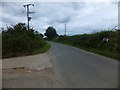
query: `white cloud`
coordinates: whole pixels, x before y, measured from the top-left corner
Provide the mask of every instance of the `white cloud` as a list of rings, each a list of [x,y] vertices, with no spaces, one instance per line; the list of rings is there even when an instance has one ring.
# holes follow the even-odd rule
[[[120,0],[3,0],[1,1],[8,2],[118,2]]]
[[[32,20],[30,23],[30,25],[40,32],[44,33],[46,28],[50,25],[56,28],[59,35],[60,34],[64,34],[64,23],[68,24],[67,25],[67,34],[71,35],[74,34],[89,33],[95,30],[107,29],[112,28],[117,25],[118,19],[118,7],[117,2],[114,2],[113,4],[112,0],[110,1],[112,2],[78,2],[80,3],[66,2],[62,3],[56,2],[57,3],[53,2],[32,2],[36,5],[34,7],[30,6],[30,11],[35,11],[35,14],[31,14],[32,18]],[[23,4],[25,4],[28,2],[22,2],[12,3],[14,2],[7,3],[9,2],[6,2],[2,3],[2,12],[3,26],[12,24],[16,24],[18,22],[25,22],[26,24],[26,13],[22,13],[25,12],[26,10],[23,6]]]

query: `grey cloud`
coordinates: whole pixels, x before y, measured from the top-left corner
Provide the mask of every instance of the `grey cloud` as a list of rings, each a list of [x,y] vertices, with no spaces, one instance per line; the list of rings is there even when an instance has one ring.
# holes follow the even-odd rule
[[[84,8],[85,8],[86,5],[85,2],[83,2],[79,3],[75,2],[70,3],[72,4],[74,10],[78,10]]]
[[[23,16],[24,15],[23,10],[25,12],[26,11],[23,6],[23,3],[7,2],[8,3],[5,2],[2,3],[2,8],[3,14],[10,14],[14,16]]]
[[[32,19],[30,23],[30,26],[34,28],[40,32],[44,33],[46,28],[50,25],[55,27],[59,35],[60,34],[64,34],[64,23],[68,24],[67,25],[67,33],[70,35],[78,34],[83,33],[89,33],[93,31],[94,30],[99,30],[107,28],[111,28],[115,26],[114,25],[116,26],[118,18],[117,17],[118,13],[117,12],[117,4],[111,3],[98,3],[80,2],[79,3],[73,2],[66,2],[62,3],[56,2],[34,2],[35,6],[33,8],[31,5],[30,10],[35,12],[35,14],[31,14]],[[18,22],[26,22],[26,13],[22,13],[24,10],[24,12],[27,10],[22,5],[27,3],[9,3],[5,2],[7,3],[2,3],[2,12],[3,20],[4,24],[15,24]]]
[[[75,14],[76,14],[74,10],[76,10],[76,8],[82,9],[78,7],[82,7],[78,5],[80,4],[74,3],[38,3],[40,4],[37,3],[38,6],[36,7],[40,7],[36,10],[35,9],[36,15],[32,17],[36,18],[35,19],[39,18],[43,16],[46,16],[47,18],[51,18],[49,22],[50,23],[66,23],[70,21],[71,17]]]
[[[65,16],[64,15],[56,17],[54,21],[56,22],[54,23],[66,23],[70,22],[71,18],[70,16]]]

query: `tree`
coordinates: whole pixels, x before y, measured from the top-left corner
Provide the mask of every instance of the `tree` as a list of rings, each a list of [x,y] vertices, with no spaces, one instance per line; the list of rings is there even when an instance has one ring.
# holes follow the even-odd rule
[[[41,32],[39,35],[43,38],[44,36]]]
[[[51,26],[50,26],[46,29],[46,33],[43,34],[46,36],[47,36],[48,40],[52,40],[53,38],[58,36],[57,31],[56,33],[56,29]]]
[[[35,34],[38,35],[43,38],[45,36],[43,34],[38,32],[39,31],[35,31]]]
[[[2,50],[2,56],[3,58],[15,56],[19,56],[33,54],[37,52],[36,50],[40,49],[38,48],[42,48],[44,47],[46,43],[44,39],[42,38],[38,32],[31,28],[28,31],[26,25],[23,23],[18,23],[18,24],[7,27],[7,30],[2,31],[2,45],[3,43]]]

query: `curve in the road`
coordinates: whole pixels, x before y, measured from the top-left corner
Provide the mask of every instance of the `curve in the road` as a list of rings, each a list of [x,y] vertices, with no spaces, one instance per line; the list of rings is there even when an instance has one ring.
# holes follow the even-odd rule
[[[117,88],[118,86],[118,61],[112,59],[99,55],[91,53],[78,49],[74,47],[68,46],[63,44],[59,44],[54,42],[49,42],[52,46],[50,50],[48,52],[49,54],[52,58],[53,66],[57,73],[57,75],[56,76],[59,82],[55,87],[59,87],[76,88]]]

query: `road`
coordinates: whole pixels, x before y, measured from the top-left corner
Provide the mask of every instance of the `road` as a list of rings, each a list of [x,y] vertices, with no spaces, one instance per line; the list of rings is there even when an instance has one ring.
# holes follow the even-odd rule
[[[75,88],[114,88],[118,87],[118,62],[115,60],[105,57],[95,54],[84,51],[70,46],[65,45],[52,42],[49,43],[53,46],[49,52],[53,58],[52,60],[54,68],[57,73],[56,77],[60,80],[58,84],[56,84],[56,87]]]
[[[3,88],[117,88],[118,86],[118,61],[99,55],[87,52],[74,47],[69,46],[53,42],[49,42],[51,45],[51,47],[48,52],[42,55],[41,54],[30,56],[21,57],[8,59],[7,60],[3,60]],[[42,68],[42,66],[46,67],[48,67],[42,70],[37,70],[38,68]],[[33,66],[36,69],[32,69]],[[21,67],[18,66],[20,65]],[[49,64],[48,62],[49,60]]]

